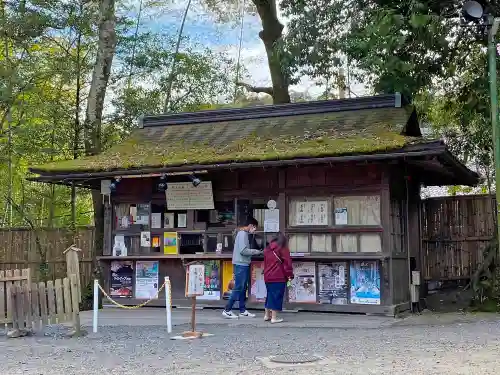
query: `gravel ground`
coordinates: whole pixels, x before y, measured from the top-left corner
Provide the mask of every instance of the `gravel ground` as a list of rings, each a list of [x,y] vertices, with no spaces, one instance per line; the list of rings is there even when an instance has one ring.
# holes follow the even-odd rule
[[[21,339],[9,339],[0,336],[0,375],[30,374],[37,375],[85,375],[108,374],[133,375],[182,374],[308,374],[405,374],[498,374],[500,342],[500,324],[495,322],[475,322],[435,326],[395,326],[377,329],[333,329],[281,328],[274,326],[266,329],[248,326],[230,327],[226,325],[197,327],[201,330],[215,334],[215,336],[193,341],[171,341],[164,327],[100,327],[99,334],[77,339],[65,338],[60,327],[51,327],[45,334]],[[317,354],[327,357],[327,361],[322,366],[268,369],[256,358],[286,353]],[[188,327],[175,327],[178,332]]]

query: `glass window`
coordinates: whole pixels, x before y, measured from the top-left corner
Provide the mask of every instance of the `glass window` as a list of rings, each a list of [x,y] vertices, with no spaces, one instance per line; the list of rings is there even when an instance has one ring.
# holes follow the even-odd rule
[[[357,196],[337,197],[334,199],[335,213],[335,225],[381,225],[380,214],[380,196],[375,195],[373,196]]]
[[[376,233],[365,233],[360,235],[360,252],[382,252],[382,247],[381,238],[380,234]]]
[[[339,252],[346,252],[353,253],[358,252],[358,242],[357,235],[353,234],[343,234],[341,235],[337,235],[336,238],[336,251]]]
[[[312,234],[311,237],[311,252],[332,252],[332,235],[330,234]]]
[[[293,253],[304,253],[309,252],[309,235],[307,234],[291,234],[289,237],[289,244],[290,252]]]

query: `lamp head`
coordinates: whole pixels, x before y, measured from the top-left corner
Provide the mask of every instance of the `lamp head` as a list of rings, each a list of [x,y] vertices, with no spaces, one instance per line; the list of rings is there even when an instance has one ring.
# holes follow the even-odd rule
[[[197,177],[193,174],[191,175],[189,175],[189,179],[190,179],[194,187],[196,187],[200,185],[202,181],[201,180],[201,179]]]
[[[484,13],[484,8],[482,4],[477,1],[466,1],[462,9],[462,14],[464,18],[468,21],[478,21],[483,17]]]

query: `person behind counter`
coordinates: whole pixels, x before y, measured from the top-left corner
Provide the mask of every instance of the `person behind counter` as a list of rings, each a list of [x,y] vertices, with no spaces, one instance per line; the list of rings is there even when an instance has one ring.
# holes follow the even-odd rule
[[[287,238],[280,232],[264,250],[264,280],[266,285],[267,295],[265,305],[265,311],[264,320],[273,323],[279,323],[284,320],[277,316],[278,312],[282,311],[283,301],[287,283],[291,281],[294,277],[291,258]]]
[[[258,225],[257,219],[250,217],[246,221],[244,227],[239,228],[235,238],[232,259],[234,279],[234,286],[227,304],[222,314],[225,318],[232,319],[236,319],[239,317],[255,317],[255,315],[247,311],[245,306],[249,280],[250,276],[250,265],[252,256],[261,255],[262,251],[250,247],[249,234],[254,233]],[[233,306],[236,301],[239,301],[239,316],[232,313]]]

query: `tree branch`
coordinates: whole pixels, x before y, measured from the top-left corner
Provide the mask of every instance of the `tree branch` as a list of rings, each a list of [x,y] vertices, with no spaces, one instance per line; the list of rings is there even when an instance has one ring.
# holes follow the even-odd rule
[[[247,91],[257,93],[263,93],[273,96],[273,88],[271,87],[263,87],[253,86],[249,84],[242,82],[237,82],[236,85],[242,87],[244,87]]]

